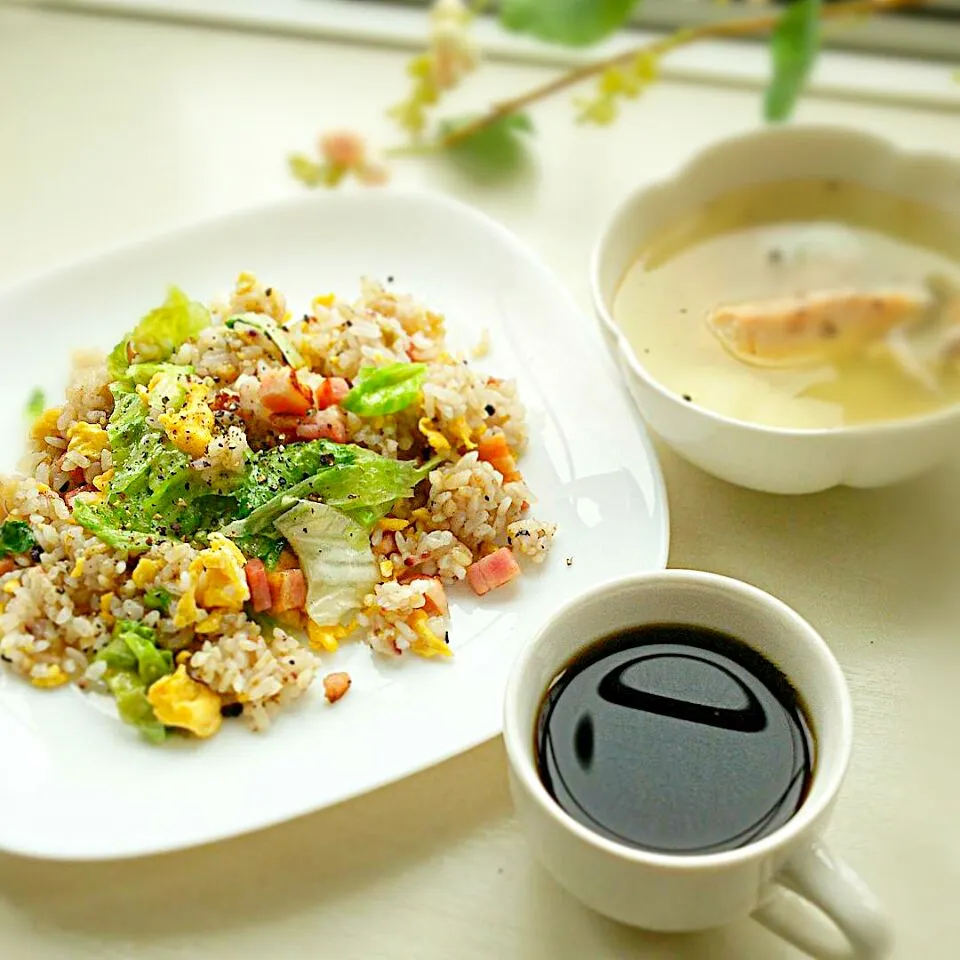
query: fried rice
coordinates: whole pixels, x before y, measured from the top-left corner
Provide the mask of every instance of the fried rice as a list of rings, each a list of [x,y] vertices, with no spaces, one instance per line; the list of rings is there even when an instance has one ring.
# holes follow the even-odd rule
[[[155,742],[172,733],[209,737],[226,717],[241,717],[252,730],[264,730],[278,711],[307,693],[327,656],[344,643],[365,641],[377,656],[450,656],[447,588],[465,581],[480,596],[514,579],[524,565],[543,561],[557,528],[529,515],[533,498],[517,465],[528,439],[516,384],[480,372],[446,343],[444,319],[411,298],[365,280],[355,303],[321,294],[303,314],[292,315],[282,293],[242,273],[231,295],[204,308],[175,291],[108,355],[88,351],[76,356],[64,402],[41,413],[33,423],[19,474],[0,477],[0,659],[37,688],[56,688],[72,682],[92,693],[115,696],[120,716]],[[331,673],[325,686],[331,703],[349,689],[349,677]]]

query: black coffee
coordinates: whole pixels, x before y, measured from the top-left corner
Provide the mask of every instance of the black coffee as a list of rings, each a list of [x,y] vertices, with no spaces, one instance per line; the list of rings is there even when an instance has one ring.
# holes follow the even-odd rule
[[[674,854],[705,854],[740,848],[773,832],[793,816],[806,796],[813,768],[813,739],[797,694],[779,669],[735,637],[699,627],[674,625],[650,625],[619,633],[599,641],[567,665],[549,688],[539,712],[535,746],[540,778],[562,808],[579,822],[603,836],[644,850]]]

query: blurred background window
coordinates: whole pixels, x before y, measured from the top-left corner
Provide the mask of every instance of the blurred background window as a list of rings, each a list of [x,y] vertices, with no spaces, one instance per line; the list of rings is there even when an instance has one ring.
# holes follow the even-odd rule
[[[315,33],[325,20],[325,11],[335,9],[337,27],[347,26],[353,9],[378,35],[384,33],[379,24],[370,22],[379,8],[416,9],[429,7],[432,0],[32,0],[62,7],[92,7],[120,12],[132,11],[153,16],[197,18],[210,22],[250,24],[262,20],[286,31],[296,31],[299,20],[304,30]],[[922,6],[895,11],[867,22],[829,24],[825,30],[829,45],[835,48],[949,61],[954,64],[960,61],[960,0],[928,0]],[[688,25],[737,17],[766,7],[787,5],[793,0],[643,0],[633,20],[638,29],[669,30]],[[496,0],[490,0],[489,9],[496,9]]]
[[[868,23],[858,23],[855,29],[839,24],[832,25],[827,29],[831,45],[840,48],[860,49],[876,53],[888,53],[949,60],[953,62],[960,60],[960,0],[929,0],[923,6],[896,12]],[[743,16],[746,11],[766,6],[787,6],[791,0],[731,0],[721,3],[716,0],[644,0],[634,20],[639,28],[668,29]],[[394,3],[407,6],[429,6],[430,0],[389,0]],[[369,0],[350,0],[356,3],[363,3]],[[838,0],[824,0],[828,3]]]

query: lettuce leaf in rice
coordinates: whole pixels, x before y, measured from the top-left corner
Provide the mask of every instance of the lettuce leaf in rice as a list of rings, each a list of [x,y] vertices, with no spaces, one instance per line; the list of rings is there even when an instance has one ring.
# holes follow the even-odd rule
[[[342,408],[362,417],[384,416],[400,412],[416,402],[427,372],[427,365],[423,363],[412,363],[396,362],[380,367],[362,367],[355,378],[351,389],[341,401]]]
[[[162,588],[154,588],[146,591],[144,595],[143,602],[145,607],[150,610],[157,610],[164,614],[167,613],[172,602],[173,597],[168,591]]]
[[[28,523],[21,520],[8,520],[0,524],[0,559],[8,556],[22,554],[32,549],[37,543]]]
[[[115,379],[125,378],[130,364],[131,354],[144,362],[155,362],[167,360],[179,346],[196,335],[210,324],[210,313],[201,303],[190,300],[185,293],[175,286],[170,286],[165,302],[145,315],[130,334],[124,337],[108,356],[107,363],[108,373]]]
[[[273,467],[283,467],[284,475],[281,481],[278,471],[273,470],[272,482],[280,491],[264,500],[264,490],[269,491],[271,483],[260,485],[242,500],[247,504],[259,499],[263,501],[240,519],[233,522],[221,531],[225,536],[245,538],[264,534],[271,530],[276,519],[297,501],[315,498],[337,508],[369,531],[386,514],[398,500],[412,496],[415,486],[427,476],[437,461],[421,465],[411,461],[393,460],[362,448],[316,440],[323,446],[304,455],[298,451],[299,445],[269,452]],[[283,484],[309,465],[326,464],[312,474],[288,486]],[[340,462],[331,463],[320,451],[329,448],[339,448]],[[259,464],[250,472],[254,476],[264,476],[271,472]],[[282,464],[286,455],[294,459],[292,464]]]
[[[378,569],[370,545],[368,531],[336,509],[323,503],[301,501],[275,521],[275,526],[286,538],[297,555],[307,582],[306,611],[311,620],[320,625],[338,624],[344,615],[361,607],[365,596],[373,590],[378,579]]]
[[[118,671],[106,674],[105,682],[110,692],[115,698],[119,715],[124,722],[136,727],[145,738],[155,744],[162,743],[166,738],[167,732],[165,726],[158,720],[148,699],[146,686],[137,673],[130,671]]]
[[[259,507],[281,494],[289,495],[292,487],[326,468],[354,463],[358,460],[378,456],[372,452],[353,445],[336,443],[323,439],[276,447],[254,455],[242,482],[235,491],[239,507],[239,517],[246,517]]]
[[[271,570],[275,568],[286,545],[286,540],[278,534],[262,533],[250,535],[242,535],[232,538],[246,558],[256,558],[262,560],[266,567]]]
[[[287,332],[270,316],[266,314],[248,312],[229,317],[225,322],[225,326],[231,329],[238,325],[245,325],[267,337],[279,351],[283,359],[287,364],[295,369],[305,366],[305,360],[290,338]]]
[[[172,539],[185,539],[221,526],[224,517],[236,516],[236,499],[216,490],[192,467],[189,455],[172,445],[164,433],[148,423],[148,411],[135,391],[122,384],[112,384],[115,406],[106,430],[110,439],[114,473],[105,504],[92,505],[78,498],[74,507],[74,519],[112,547],[129,551],[149,546],[146,537],[157,536]]]
[[[74,521],[94,535],[109,547],[126,554],[146,552],[153,543],[155,538],[151,533],[129,528],[130,518],[128,511],[106,504],[94,504],[78,496],[72,503],[72,517]]]
[[[130,620],[119,620],[115,625],[110,643],[99,652],[95,659],[105,662],[109,669],[136,671],[147,688],[163,676],[173,672],[173,657],[171,651],[159,649],[156,644],[156,631],[150,626]]]
[[[170,651],[159,649],[156,644],[156,631],[148,625],[129,620],[120,620],[115,625],[111,641],[94,658],[108,665],[104,681],[115,698],[121,719],[138,728],[147,739],[156,743],[162,742],[166,735],[165,727],[157,718],[147,698],[147,691],[156,681],[173,672],[173,657]]]

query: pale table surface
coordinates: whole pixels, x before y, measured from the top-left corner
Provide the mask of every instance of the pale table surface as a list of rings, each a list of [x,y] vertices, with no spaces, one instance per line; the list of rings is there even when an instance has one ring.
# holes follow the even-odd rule
[[[686,937],[659,937],[619,927],[579,907],[532,862],[510,809],[502,748],[498,739],[390,788],[277,828],[198,850],[118,864],[64,866],[0,856],[0,957],[16,960],[69,957],[144,958],[440,958],[775,960],[799,956],[747,920],[720,931]],[[388,140],[381,106],[395,95],[405,56],[396,52],[175,26],[0,8],[0,283],[144,233],[298,191],[285,172],[285,151],[308,145],[318,129],[346,123]],[[844,667],[855,701],[859,743],[829,837],[888,905],[900,936],[895,956],[907,960],[960,957],[960,830],[957,826],[956,734],[960,731],[956,629],[958,463],[903,487],[872,492],[837,491],[800,499],[775,498],[729,487],[661,451],[672,506],[672,565],[707,569],[747,579],[783,597],[822,630]],[[395,182],[443,189],[477,205],[515,230],[559,274],[588,313],[587,259],[595,235],[619,198],[638,181],[658,178],[710,140],[755,125],[759,101],[752,91],[667,84],[653,91],[611,130],[576,129],[564,96],[537,111],[539,167],[510,186],[476,186],[439,165],[400,168]],[[958,115],[820,100],[804,103],[801,118],[853,126],[892,136],[904,146],[960,151]],[[491,66],[460,99],[475,106],[546,74],[537,68]]]

